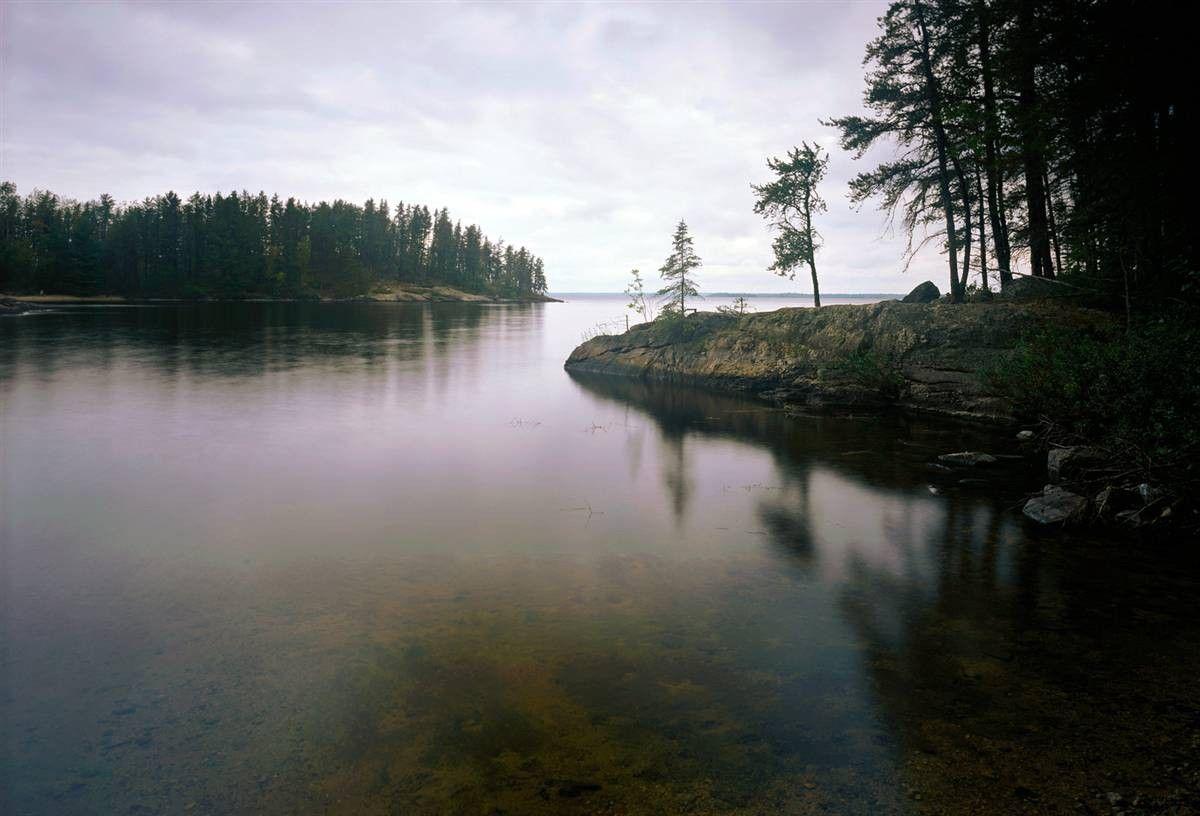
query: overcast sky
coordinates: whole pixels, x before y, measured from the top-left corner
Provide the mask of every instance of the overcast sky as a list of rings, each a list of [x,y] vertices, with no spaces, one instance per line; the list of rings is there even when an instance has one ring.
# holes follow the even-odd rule
[[[633,266],[654,273],[667,255],[673,225],[685,217],[705,264],[699,279],[707,291],[810,291],[806,273],[791,284],[770,274],[770,233],[752,210],[751,182],[766,180],[764,160],[805,139],[818,141],[832,153],[818,263],[825,292],[900,292],[941,271],[940,260],[930,256],[902,275],[902,236],[888,234],[883,216],[871,204],[856,213],[846,200],[846,183],[857,167],[817,119],[860,109],[863,47],[872,36],[884,2],[403,4],[363,3],[183,4],[22,3],[0,0],[3,65],[2,175],[25,192],[37,186],[83,200],[107,191],[122,201],[167,191],[263,190],[310,200],[382,198],[450,207],[451,215],[544,256],[553,291],[621,290]]]

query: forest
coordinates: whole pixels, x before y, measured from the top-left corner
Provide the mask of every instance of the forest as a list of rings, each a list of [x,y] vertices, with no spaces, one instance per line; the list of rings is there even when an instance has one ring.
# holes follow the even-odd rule
[[[0,183],[0,291],[11,293],[103,294],[142,298],[353,298],[390,285],[446,285],[466,291],[504,297],[521,297],[546,293],[544,262],[525,248],[490,240],[478,226],[453,222],[447,210],[369,200],[361,206],[342,200],[312,204],[260,193],[194,194],[185,201],[173,192],[120,206],[108,195],[82,203],[37,190],[21,198],[12,182]]]
[[[946,251],[951,300],[961,303],[971,289],[1006,287],[1018,273],[1049,280],[1136,311],[1197,298],[1198,290],[1194,203],[1196,126],[1184,6],[1123,0],[1040,3],[1030,0],[900,0],[890,5],[866,51],[865,113],[836,117],[824,123],[837,129],[842,148],[862,158],[876,145],[897,148],[892,155],[850,181],[852,202],[877,201],[904,227],[911,253],[930,242]]]

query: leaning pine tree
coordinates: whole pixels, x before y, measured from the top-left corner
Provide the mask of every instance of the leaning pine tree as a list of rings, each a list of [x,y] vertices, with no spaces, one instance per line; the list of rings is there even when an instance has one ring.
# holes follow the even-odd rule
[[[684,316],[686,312],[686,300],[688,296],[699,297],[695,280],[690,276],[691,270],[701,267],[701,260],[696,253],[685,222],[681,220],[675,230],[673,238],[673,251],[660,269],[661,278],[670,282],[656,294],[664,299],[662,311],[666,315]]]
[[[774,180],[762,185],[751,185],[758,197],[754,207],[754,212],[770,219],[777,232],[773,245],[775,261],[769,269],[780,275],[794,280],[796,268],[806,264],[811,272],[815,308],[820,308],[819,284],[815,263],[815,252],[819,245],[820,237],[813,225],[813,213],[824,211],[827,207],[816,189],[826,172],[829,157],[816,146],[803,142],[801,147],[791,149],[786,159],[769,158],[766,165],[777,175]]]

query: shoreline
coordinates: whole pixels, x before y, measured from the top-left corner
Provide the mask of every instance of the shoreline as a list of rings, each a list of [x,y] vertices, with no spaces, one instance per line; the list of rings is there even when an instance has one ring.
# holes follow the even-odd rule
[[[758,396],[786,408],[817,411],[896,408],[996,425],[1013,425],[1019,420],[1011,403],[987,381],[987,370],[1014,352],[1024,334],[1043,326],[1070,321],[1089,327],[1106,323],[1109,317],[1098,311],[1041,303],[922,304],[882,301],[870,304],[831,304],[820,309],[789,307],[737,317],[702,311],[683,320],[637,324],[622,334],[597,336],[577,346],[563,365],[567,370],[685,383]]]
[[[1066,327],[1086,333],[1112,326],[1113,316],[1097,310],[1050,301],[950,304],[885,301],[867,305],[842,304],[813,309],[788,307],[741,317],[699,312],[686,318],[640,324],[621,334],[595,336],[576,347],[563,366],[569,373],[672,383],[753,396],[793,413],[822,414],[910,412],[1012,432],[1022,456],[1043,456],[1046,481],[1031,485],[1022,513],[1035,524],[1051,526],[1093,524],[1130,530],[1172,526],[1189,506],[1186,495],[1147,473],[1130,482],[1128,466],[1119,451],[1106,449],[1103,439],[1058,438],[1046,430],[1047,418],[1025,417],[996,379],[997,368],[1015,357],[1027,336],[1050,327]],[[932,472],[981,475],[1012,451],[947,451],[929,464]]]
[[[369,294],[350,297],[290,298],[286,297],[252,296],[229,298],[136,298],[114,295],[24,294],[0,294],[0,313],[21,313],[13,310],[32,311],[42,306],[65,305],[111,305],[225,303],[248,302],[297,303],[351,303],[355,302],[404,303],[461,302],[494,303],[545,303],[565,301],[548,295],[532,295],[521,297],[501,297],[469,292],[446,286],[405,286]]]

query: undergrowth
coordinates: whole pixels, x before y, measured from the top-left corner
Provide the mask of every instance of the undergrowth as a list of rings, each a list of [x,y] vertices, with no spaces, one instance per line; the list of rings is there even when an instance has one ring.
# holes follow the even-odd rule
[[[1200,334],[1194,314],[1188,313],[1134,323],[1129,328],[1095,332],[1063,328],[1048,329],[1024,337],[1014,354],[985,373],[991,385],[1014,404],[1020,414],[1052,424],[1057,436],[1134,451],[1146,467],[1184,465],[1200,447],[1200,356],[1196,356]]]

